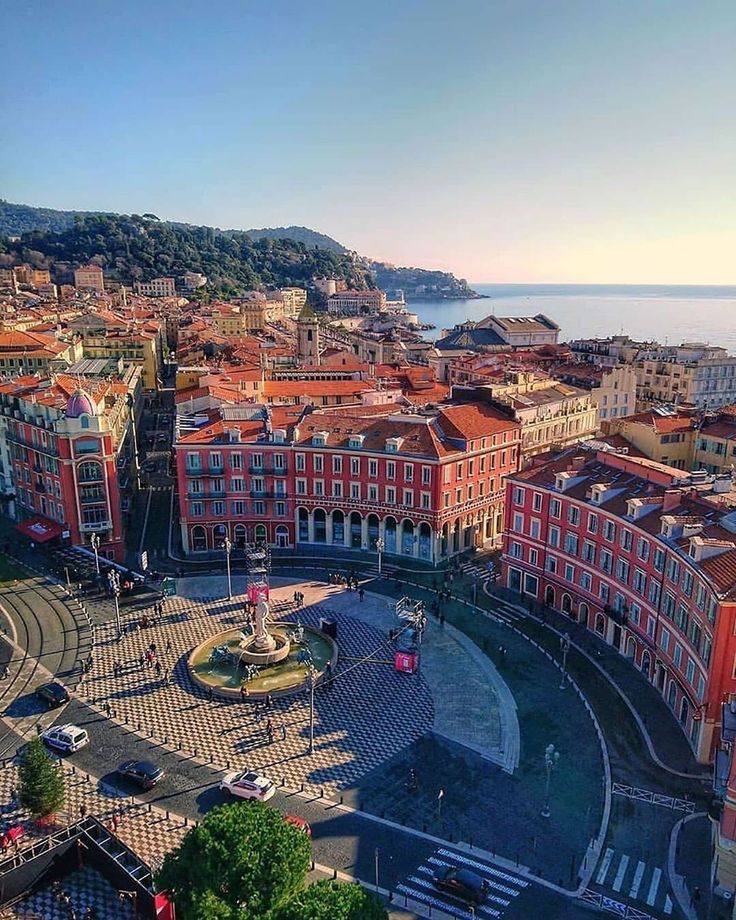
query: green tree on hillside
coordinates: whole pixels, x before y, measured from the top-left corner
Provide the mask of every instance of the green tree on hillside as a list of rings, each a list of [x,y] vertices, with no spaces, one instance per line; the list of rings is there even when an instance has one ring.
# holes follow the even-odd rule
[[[28,743],[22,755],[19,770],[19,795],[21,804],[29,811],[34,818],[45,818],[57,813],[63,806],[65,799],[64,777],[51,759],[39,737]]]

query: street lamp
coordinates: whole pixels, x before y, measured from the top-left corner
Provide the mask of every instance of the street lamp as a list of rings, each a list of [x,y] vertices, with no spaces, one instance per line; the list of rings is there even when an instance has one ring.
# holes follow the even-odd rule
[[[115,606],[116,627],[118,639],[122,637],[122,627],[121,623],[119,602],[120,588],[120,575],[116,570],[111,569],[107,576],[110,588],[114,598]]]
[[[379,577],[382,573],[382,554],[385,548],[384,540],[379,537],[375,543],[375,547],[377,552],[378,572]]]
[[[541,812],[541,817],[550,818],[549,796],[551,776],[556,768],[560,756],[553,744],[549,744],[545,750],[544,762],[546,774],[545,800],[543,808]]]
[[[309,740],[309,754],[314,754],[314,694],[315,684],[318,673],[314,665],[311,651],[308,647],[298,653],[297,658],[301,663],[305,664],[309,681],[310,699],[310,717]]]
[[[566,676],[567,658],[570,648],[571,643],[569,635],[566,635],[560,638],[560,647],[562,655],[562,672],[560,685],[559,689],[565,689],[566,683]]]
[[[100,570],[98,550],[100,545],[100,539],[98,533],[92,533],[90,539],[90,544],[92,547],[94,552],[96,567],[96,572],[99,577],[100,574]]]
[[[232,543],[228,537],[226,537],[223,544],[226,554],[227,575],[228,591],[228,600],[232,597],[231,568],[230,563],[230,556],[232,548]]]

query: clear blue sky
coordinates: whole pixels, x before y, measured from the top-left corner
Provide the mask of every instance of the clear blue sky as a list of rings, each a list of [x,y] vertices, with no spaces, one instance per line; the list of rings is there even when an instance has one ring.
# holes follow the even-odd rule
[[[4,138],[0,146],[0,196],[15,201],[63,208],[150,211],[167,218],[232,227],[303,224],[328,233],[362,253],[404,264],[446,268],[475,281],[736,283],[736,2],[732,0],[377,0],[230,0],[126,0],[120,3],[79,0],[5,0],[0,31],[0,72]]]

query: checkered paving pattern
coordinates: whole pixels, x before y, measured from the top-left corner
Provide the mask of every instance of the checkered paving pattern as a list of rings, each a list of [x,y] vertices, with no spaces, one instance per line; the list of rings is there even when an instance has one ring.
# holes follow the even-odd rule
[[[70,765],[62,764],[65,777],[66,799],[64,811],[57,816],[57,823],[63,826],[75,823],[82,815],[82,805],[88,814],[93,815],[113,830],[111,822],[114,814],[119,825],[113,832],[148,865],[154,870],[159,867],[165,854],[179,845],[188,828],[177,814],[167,818],[164,812],[121,795],[119,791],[112,791],[94,779],[89,779]],[[27,833],[19,842],[20,849],[30,845],[49,833],[28,820],[28,815],[19,807],[14,792],[18,787],[18,775],[16,764],[8,764],[0,769],[0,831],[21,823],[26,826]]]
[[[118,644],[112,624],[98,628],[95,663],[82,691],[100,706],[109,702],[115,719],[156,738],[223,766],[257,768],[292,787],[304,784],[334,795],[431,729],[434,715],[431,691],[421,676],[396,673],[386,634],[370,624],[317,603],[296,611],[291,601],[272,605],[274,618],[317,627],[322,616],[337,621],[340,658],[331,687],[318,687],[315,693],[315,752],[308,755],[309,703],[307,692],[274,702],[269,713],[277,739],[269,746],[265,736],[265,719],[254,702],[207,700],[207,693],[192,683],[185,664],[191,649],[219,631],[242,624],[242,599],[193,601],[178,597],[168,599],[160,625],[129,633]],[[163,674],[139,663],[150,643],[155,642]],[[113,676],[113,661],[123,662],[123,675]],[[164,671],[171,670],[171,681],[167,686]]]
[[[133,906],[129,901],[121,902],[117,890],[112,887],[100,873],[90,867],[86,867],[65,876],[59,894],[50,886],[35,893],[12,907],[0,912],[0,920],[10,920],[15,917],[19,920],[69,920],[71,913],[82,920],[88,908],[94,908],[96,920],[134,920],[136,914]],[[62,892],[69,897],[68,903],[60,897]]]

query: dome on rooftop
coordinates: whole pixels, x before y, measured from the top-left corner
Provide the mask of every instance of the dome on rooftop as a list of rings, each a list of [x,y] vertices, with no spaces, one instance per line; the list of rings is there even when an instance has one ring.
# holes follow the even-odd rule
[[[67,405],[66,414],[67,418],[78,418],[83,415],[95,415],[95,408],[89,395],[83,389],[79,389],[70,396]]]

